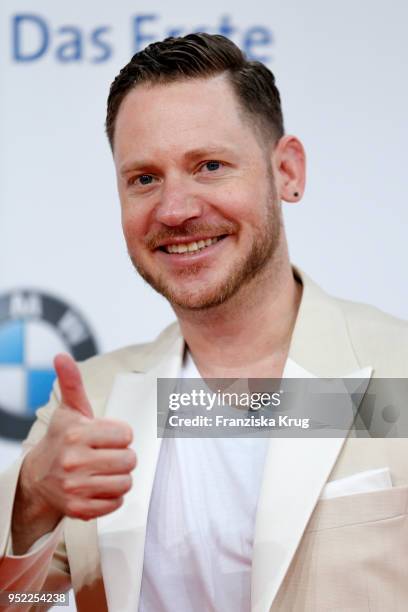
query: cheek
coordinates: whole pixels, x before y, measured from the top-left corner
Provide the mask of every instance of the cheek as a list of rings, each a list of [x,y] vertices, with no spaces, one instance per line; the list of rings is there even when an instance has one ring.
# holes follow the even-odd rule
[[[126,207],[122,207],[122,211],[121,216],[123,233],[128,244],[138,242],[146,233],[147,224],[146,223],[146,219],[139,213],[134,209],[124,206]]]
[[[244,185],[239,189],[229,190],[224,196],[219,206],[219,210],[227,217],[236,222],[242,226],[256,224],[259,220],[259,216],[264,204],[264,193],[255,188],[249,188],[248,185]]]
[[[211,193],[210,197],[207,197],[207,201],[217,213],[231,220],[239,223],[241,219],[247,217],[253,207],[254,198],[256,197],[251,190],[250,191],[246,185],[237,185],[233,187],[229,186],[219,189],[215,192]]]

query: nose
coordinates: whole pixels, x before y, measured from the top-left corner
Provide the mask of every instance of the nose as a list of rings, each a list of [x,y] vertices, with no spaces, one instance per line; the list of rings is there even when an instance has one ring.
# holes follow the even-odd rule
[[[202,214],[202,204],[199,197],[193,191],[191,185],[189,186],[187,181],[175,177],[166,180],[162,188],[160,196],[160,201],[156,208],[156,220],[161,223],[168,226],[178,226],[190,219],[199,218]]]

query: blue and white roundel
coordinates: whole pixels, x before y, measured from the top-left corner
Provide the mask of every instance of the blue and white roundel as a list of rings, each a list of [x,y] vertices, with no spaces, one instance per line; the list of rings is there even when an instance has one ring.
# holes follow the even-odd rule
[[[97,351],[95,342],[88,326],[78,312],[57,298],[37,291],[22,290],[0,296],[0,437],[18,440],[24,438],[33,421],[35,410],[48,402],[55,376],[53,365],[53,359],[58,352],[69,352],[79,361],[94,355]]]
[[[0,404],[15,413],[23,414],[27,412],[32,413],[39,407],[47,402],[55,377],[55,373],[51,364],[55,354],[68,349],[45,322],[17,320],[0,325]]]

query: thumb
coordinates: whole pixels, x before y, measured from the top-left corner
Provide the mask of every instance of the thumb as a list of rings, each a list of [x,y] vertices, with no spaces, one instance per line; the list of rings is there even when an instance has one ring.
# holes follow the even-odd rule
[[[93,412],[84,388],[81,375],[77,365],[73,358],[67,354],[58,354],[54,360],[54,365],[60,386],[62,402],[64,405],[81,413],[88,418],[93,418]]]

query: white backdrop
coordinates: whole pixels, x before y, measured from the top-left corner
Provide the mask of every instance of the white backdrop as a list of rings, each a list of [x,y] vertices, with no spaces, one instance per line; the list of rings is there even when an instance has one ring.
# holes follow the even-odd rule
[[[96,0],[2,0],[0,7],[0,295],[18,288],[34,288],[59,297],[78,309],[93,330],[101,351],[153,338],[174,316],[167,303],[137,278],[128,261],[121,230],[113,166],[103,127],[108,85],[137,48],[166,35],[200,29],[228,34],[254,58],[264,60],[274,72],[281,92],[287,132],[295,133],[303,140],[308,154],[308,182],[305,196],[300,205],[286,205],[285,212],[292,259],[327,290],[342,297],[370,303],[406,319],[408,290],[405,278],[407,210],[406,161],[408,90],[406,78],[408,4],[403,0],[347,0],[329,3],[325,0],[258,0],[256,4],[229,0],[190,4],[185,0],[113,3]],[[19,395],[9,378],[0,376],[0,404],[7,409],[7,398]],[[5,467],[18,450],[18,444],[2,437],[0,463]]]
[[[408,88],[405,77],[408,55],[405,27],[408,17],[408,6],[404,0],[394,0],[392,7],[383,0],[333,2],[292,0],[260,1],[255,5],[224,0],[222,7],[214,0],[193,7],[181,0],[170,3],[154,0],[137,7],[129,0],[117,4],[88,1],[2,0],[0,12],[0,294],[19,288],[34,288],[58,296],[79,310],[93,330],[101,351],[153,338],[174,316],[169,306],[137,277],[129,264],[120,227],[119,208],[111,157],[103,129],[108,86],[118,71],[138,47],[178,29],[181,33],[204,27],[209,31],[227,33],[254,57],[265,60],[275,73],[282,96],[287,131],[301,136],[308,154],[308,186],[301,204],[284,206],[292,259],[322,285],[336,295],[370,303],[406,319],[408,290],[405,277],[407,209],[405,176]],[[0,405],[16,393],[0,375]]]
[[[383,0],[348,1],[328,3],[323,0],[292,0],[258,1],[256,6],[224,0],[222,7],[214,0],[193,7],[181,0],[170,3],[157,0],[137,6],[129,0],[117,4],[88,1],[2,0],[0,14],[0,294],[16,288],[34,287],[62,298],[78,309],[94,331],[101,351],[153,338],[174,316],[169,306],[137,277],[129,264],[120,227],[119,208],[111,156],[103,130],[107,92],[111,81],[137,48],[177,30],[181,33],[204,27],[209,31],[227,33],[254,57],[265,60],[275,73],[282,96],[287,130],[301,136],[308,154],[308,186],[301,204],[284,206],[292,259],[333,294],[373,304],[406,319],[408,291],[402,266],[407,254],[405,231],[408,221],[405,175],[408,87],[405,77],[408,55],[405,31],[408,9],[405,0],[394,0],[392,7]],[[6,388],[0,389],[0,404]]]

